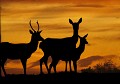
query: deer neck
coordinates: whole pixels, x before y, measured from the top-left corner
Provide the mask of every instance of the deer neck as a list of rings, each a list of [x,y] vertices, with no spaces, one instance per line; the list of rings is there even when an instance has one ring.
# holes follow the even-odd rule
[[[78,36],[78,30],[73,30],[73,36],[79,37]]]
[[[78,48],[77,48],[80,53],[82,53],[85,49],[85,43],[83,43],[81,42]]]
[[[78,40],[78,30],[74,31],[76,30],[73,31],[73,36],[71,36],[75,39],[74,40],[76,44]]]
[[[33,52],[36,51],[38,45],[38,41],[33,39],[34,38],[32,38],[29,44],[30,46],[30,48]]]

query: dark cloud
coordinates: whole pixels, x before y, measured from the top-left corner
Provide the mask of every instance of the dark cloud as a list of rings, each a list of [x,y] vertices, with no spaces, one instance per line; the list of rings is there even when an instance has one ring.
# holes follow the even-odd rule
[[[103,29],[91,30],[94,32],[104,32],[113,30],[115,29],[109,28],[105,29]]]
[[[31,65],[27,68],[30,68],[40,65],[40,61],[38,60],[37,61],[30,63]]]
[[[17,2],[21,2],[28,3],[72,3],[70,2],[74,3],[78,2],[82,2],[84,1],[72,0],[2,0],[2,3]],[[87,1],[88,1],[89,0],[87,0]]]
[[[101,60],[110,59],[117,58],[118,57],[119,59],[119,56],[113,55],[108,55],[106,56],[91,56],[87,58],[82,59],[78,61],[78,66],[83,67],[87,67],[93,63],[93,62]]]
[[[95,39],[103,41],[120,41],[120,34],[115,34],[117,35],[114,35],[110,36],[112,35],[108,36],[109,35],[105,36],[107,35],[101,36],[96,36],[92,38]]]
[[[58,3],[62,2],[60,3],[71,2],[77,2],[75,1],[79,2],[83,2],[85,1],[72,0],[18,0],[20,1],[16,0],[2,0],[2,2],[35,2],[48,3]],[[89,2],[89,0],[84,0],[87,1]],[[93,1],[95,0],[91,0]]]
[[[78,60],[78,65],[81,67],[86,67],[90,65],[91,64],[93,64],[91,63],[97,60],[103,59],[103,57],[101,56],[90,56],[90,57],[83,59],[82,58],[79,62]]]
[[[101,60],[110,59],[116,58],[120,56],[112,55],[108,55],[106,56],[92,56],[82,59],[81,58],[78,62],[78,66],[83,67],[87,67],[93,63],[93,62]],[[36,61],[29,64],[31,65],[27,68],[33,68],[31,67],[39,66],[39,60]],[[51,63],[52,59],[50,57],[48,60],[48,64]],[[60,62],[59,63],[59,64],[63,62],[62,61]]]
[[[8,63],[12,63],[17,64],[22,62],[19,60],[12,60],[8,59],[5,63],[5,65]]]
[[[14,74],[19,75],[20,74],[24,74],[23,68],[7,68],[5,69],[7,74]],[[39,70],[37,69],[28,69],[27,72],[27,74],[39,74]],[[3,71],[2,72],[2,76],[4,76]]]
[[[31,65],[27,68],[32,68],[33,67],[41,65],[40,64],[40,60],[38,60],[29,64]],[[47,63],[51,63],[52,60],[51,57],[49,57]]]
[[[21,68],[5,68],[7,74],[23,74],[23,68],[19,69]],[[2,72],[2,76],[4,76],[3,70]]]
[[[120,2],[119,0],[2,0],[2,2],[34,2],[47,3],[64,3],[68,2],[69,3],[73,2],[80,3],[91,3],[89,2],[93,3],[91,2],[96,3],[113,3],[111,2],[116,3]]]
[[[47,28],[47,30],[56,30],[54,31],[61,30],[68,30],[69,32],[69,29],[72,30],[72,25],[70,29],[70,27],[65,25],[55,24],[54,23],[50,25],[44,24],[46,25],[42,26]]]
[[[116,58],[119,58],[120,60],[120,57],[116,55],[111,55],[101,56],[97,55],[99,56],[92,56],[82,59],[81,58],[78,62],[78,66],[81,67],[87,67],[92,64],[92,63],[96,61],[100,61],[103,60],[104,61],[108,59],[109,60]],[[37,69],[33,69],[33,67],[38,66],[39,66],[39,60],[36,61],[29,64],[30,65],[27,69],[27,73],[31,73],[29,74],[34,73],[39,73],[39,70]],[[6,68],[6,72],[9,74],[23,74],[23,68]],[[16,64],[21,62],[16,60],[15,61],[9,60],[6,62],[8,63],[12,62]],[[52,61],[50,57],[48,60],[48,63],[52,63],[50,62]],[[61,63],[63,62],[58,62]]]
[[[106,6],[102,5],[92,4],[82,4],[80,5],[75,5],[72,7],[87,7],[98,8],[102,8]]]
[[[112,8],[108,10],[106,10],[110,13],[120,13],[120,8],[118,7],[114,8]]]
[[[63,5],[54,5],[56,6],[52,5],[50,6],[49,4],[48,8],[46,5],[46,7],[41,9],[39,12],[40,14],[49,16],[53,16],[53,18],[57,16],[58,17],[59,17],[63,14],[67,14],[72,11],[73,11],[75,10],[68,8],[71,6],[67,5],[61,4]]]
[[[10,60],[10,62],[16,64],[21,63],[21,61],[19,60]]]
[[[120,37],[116,37],[116,40],[120,40]]]
[[[118,23],[111,23],[107,24],[101,23],[104,25],[99,25],[99,27],[95,27],[95,30],[94,28],[90,28],[86,31],[95,32],[107,32],[112,31],[110,32],[116,31],[114,32],[118,31],[116,32],[120,31],[120,24]],[[118,17],[111,17],[111,21],[112,19],[117,20],[115,19],[120,17]],[[108,17],[103,17],[105,16],[102,17],[100,18],[104,18],[108,19]],[[110,18],[110,17],[109,16],[109,18]],[[98,19],[99,21],[99,18]]]

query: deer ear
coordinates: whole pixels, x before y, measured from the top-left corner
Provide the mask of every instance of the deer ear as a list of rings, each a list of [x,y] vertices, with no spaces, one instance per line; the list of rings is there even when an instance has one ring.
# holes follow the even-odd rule
[[[73,24],[72,20],[70,19],[69,18],[69,23],[72,24]]]
[[[33,34],[33,31],[29,30],[30,34]]]
[[[83,37],[85,38],[89,35],[87,34]]]
[[[42,31],[37,31],[37,33],[41,33],[43,31],[41,30]]]
[[[83,22],[82,21],[82,18],[80,18],[78,22],[79,23]]]
[[[82,37],[78,35],[79,39],[80,38]]]
[[[40,34],[42,31],[41,29]]]

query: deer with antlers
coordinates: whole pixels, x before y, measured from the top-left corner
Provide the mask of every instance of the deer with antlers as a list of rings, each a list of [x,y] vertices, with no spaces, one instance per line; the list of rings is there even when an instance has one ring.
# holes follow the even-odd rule
[[[0,58],[1,59],[0,62],[1,62],[0,65],[1,66],[4,73],[6,76],[6,72],[4,66],[4,65],[8,58],[9,59],[13,60],[20,59],[21,60],[24,71],[24,75],[26,75],[26,63],[28,58],[30,58],[31,54],[36,51],[38,45],[38,41],[43,41],[44,40],[41,36],[40,34],[42,31],[43,30],[39,31],[39,24],[37,20],[38,30],[36,31],[34,30],[31,24],[31,19],[29,23],[32,30],[29,30],[29,31],[32,36],[31,37],[31,41],[28,43],[12,44],[14,43],[4,42],[0,43],[0,51],[1,49]]]
[[[71,60],[70,60],[71,58],[69,57],[72,52],[76,47],[76,44],[78,40],[78,35],[79,25],[82,21],[82,18],[80,18],[78,22],[74,22],[73,24],[73,22],[70,18],[69,21],[69,23],[72,24],[73,28],[73,35],[71,37],[61,38],[47,38],[43,41],[40,43],[39,48],[41,48],[44,53],[44,55],[40,60],[40,72],[43,73],[42,68],[42,64],[44,63],[47,69],[48,73],[50,72],[50,71],[47,64],[48,57],[51,56],[52,60],[52,62],[51,66],[50,64],[50,68],[52,68],[52,65],[54,69],[55,74],[56,72],[56,64],[58,63],[59,59],[62,59],[67,58],[65,59],[66,61],[66,66],[67,64],[68,59],[71,65]],[[67,67],[66,70],[64,71],[67,71]],[[55,64],[53,66],[52,64]],[[70,69],[71,71],[71,66]]]

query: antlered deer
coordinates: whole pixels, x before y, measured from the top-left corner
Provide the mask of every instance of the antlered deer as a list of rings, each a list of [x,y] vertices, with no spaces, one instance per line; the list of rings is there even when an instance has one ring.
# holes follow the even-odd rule
[[[32,28],[31,21],[29,23],[32,30],[29,30],[30,34],[32,34],[31,39],[32,40],[28,43],[12,44],[14,43],[4,42],[0,43],[0,49],[1,53],[0,54],[0,60],[1,58],[0,62],[2,63],[0,63],[2,67],[4,73],[6,76],[6,72],[4,66],[4,65],[7,59],[12,59],[13,60],[20,59],[21,60],[24,71],[25,76],[26,74],[26,63],[28,58],[30,58],[31,54],[36,51],[38,45],[38,41],[42,41],[45,40],[41,37],[40,33],[42,32],[40,31],[39,30],[39,24],[37,20],[38,30],[38,31],[36,31]]]
[[[73,35],[71,37],[61,38],[62,39],[58,38],[60,39],[56,38],[47,38],[43,41],[40,43],[39,48],[41,48],[44,53],[44,55],[40,60],[40,69],[41,73],[43,73],[42,68],[42,67],[43,61],[45,65],[49,73],[49,71],[47,63],[48,58],[50,55],[56,64],[57,64],[59,60],[60,59],[67,58],[66,61],[69,60],[70,62],[70,58],[71,57],[66,57],[69,56],[70,56],[71,52],[76,48],[76,44],[78,40],[78,35],[79,25],[82,21],[82,18],[80,18],[78,22],[74,22],[74,24],[71,19],[69,19],[69,23],[72,24],[73,28]],[[54,70],[56,73],[56,66],[54,66]],[[71,68],[70,69],[71,71]]]
[[[77,36],[80,38],[80,43],[77,49],[76,47],[72,52],[69,57],[70,60],[66,60],[68,61],[65,60],[69,58],[66,58],[69,56],[67,56],[63,58],[58,59],[58,60],[66,61],[67,62],[71,60],[73,61],[73,63],[74,71],[77,72],[77,62],[80,58],[81,54],[84,52],[85,48],[85,44],[89,44],[88,43],[86,39],[86,37],[89,35],[87,33],[86,35],[82,37],[81,36]],[[52,64],[51,62],[49,71],[51,71],[52,66],[56,68],[57,63],[56,62],[56,58],[52,58]],[[71,65],[70,66],[71,68]],[[67,66],[66,67],[67,69]]]

